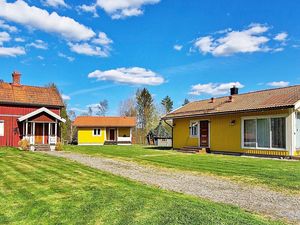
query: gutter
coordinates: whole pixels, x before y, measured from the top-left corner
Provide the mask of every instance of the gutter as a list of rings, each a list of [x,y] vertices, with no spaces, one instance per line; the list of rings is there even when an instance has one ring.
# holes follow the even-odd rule
[[[167,125],[171,127],[172,131],[172,146],[171,146],[173,149],[173,141],[174,139],[173,136],[174,138],[173,131],[174,126],[168,123],[167,120],[166,121],[163,117],[162,119]]]

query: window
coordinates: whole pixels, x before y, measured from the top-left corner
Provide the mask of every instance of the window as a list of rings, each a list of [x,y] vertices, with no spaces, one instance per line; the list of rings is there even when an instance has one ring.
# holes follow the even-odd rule
[[[93,130],[93,135],[96,136],[100,136],[101,134],[101,129],[99,128]]]
[[[244,134],[243,147],[258,148],[266,148],[268,149],[273,148],[277,148],[284,149],[286,146],[286,120],[283,116],[278,118],[270,118],[248,119],[244,120],[244,128],[243,130]]]
[[[4,121],[0,121],[0,136],[4,136]]]
[[[194,136],[192,137],[198,136],[198,122],[191,122],[190,129],[190,136]]]
[[[254,120],[245,120],[244,123],[244,146],[247,147],[256,147],[256,121]]]
[[[285,148],[286,146],[285,142],[286,138],[286,129],[285,118],[272,118],[271,120],[272,138],[272,147],[275,148]]]

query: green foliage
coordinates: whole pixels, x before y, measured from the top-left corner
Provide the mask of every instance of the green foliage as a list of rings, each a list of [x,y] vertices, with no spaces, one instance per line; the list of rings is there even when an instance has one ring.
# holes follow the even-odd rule
[[[146,147],[136,145],[134,146],[88,146],[65,146],[66,150],[95,156],[116,157],[120,157],[124,159],[154,165],[188,171],[206,173],[229,178],[229,179],[260,185],[268,186],[277,190],[293,192],[300,194],[300,163],[296,161],[276,160],[270,159],[252,158],[233,156],[216,155],[212,154],[203,155],[180,153],[173,151],[162,151],[152,150]],[[149,155],[154,155],[150,157]]]
[[[145,224],[149,225],[164,224],[237,224],[283,224],[244,211],[236,207],[212,202],[198,198],[161,190],[157,188],[151,187],[100,171],[68,160],[39,153],[22,152],[11,148],[0,148],[0,172],[1,176],[0,195],[0,224],[107,224],[111,225],[118,224]]]
[[[154,102],[153,98],[148,89],[144,88],[142,89],[138,89],[136,93],[136,103],[138,123],[138,128],[141,129],[142,133],[141,135],[142,137],[141,143],[145,143],[145,141],[146,135],[153,125],[153,120],[155,119],[156,113],[155,107],[153,102]]]
[[[166,96],[163,100],[162,98],[161,104],[164,108],[165,112],[164,113],[166,114],[172,111],[173,109],[173,102],[169,96]]]
[[[184,102],[182,105],[183,106],[191,102],[186,98],[185,97]]]

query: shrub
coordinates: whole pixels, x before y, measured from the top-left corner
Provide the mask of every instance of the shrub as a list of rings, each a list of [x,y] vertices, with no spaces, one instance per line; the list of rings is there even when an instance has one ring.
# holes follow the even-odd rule
[[[28,140],[27,139],[24,139],[20,140],[18,144],[20,149],[26,151],[28,151],[30,146],[30,144]]]
[[[62,151],[63,149],[63,143],[61,142],[57,142],[55,148],[56,151]]]

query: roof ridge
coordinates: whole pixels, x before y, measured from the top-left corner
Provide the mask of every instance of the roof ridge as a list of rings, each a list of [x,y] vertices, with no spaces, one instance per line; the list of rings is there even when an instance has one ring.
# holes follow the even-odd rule
[[[250,91],[245,93],[237,94],[237,96],[245,95],[250,94],[262,92],[277,90],[282,89],[292,88],[295,87],[300,86],[298,83],[297,85],[293,85],[284,87],[273,88],[260,90]],[[206,98],[206,99],[197,100],[189,103],[187,105],[191,103],[200,102],[210,100],[210,98]],[[225,95],[227,96],[213,97],[211,98],[218,99],[226,98],[231,95]]]

